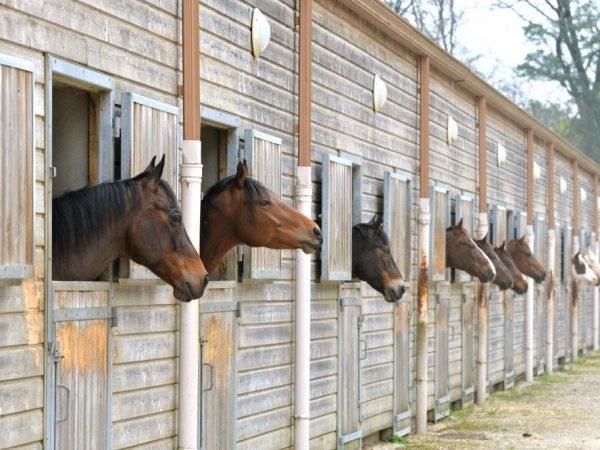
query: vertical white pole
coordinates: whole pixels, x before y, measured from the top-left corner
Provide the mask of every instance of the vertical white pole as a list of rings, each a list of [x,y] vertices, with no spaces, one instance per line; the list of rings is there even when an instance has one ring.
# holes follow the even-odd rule
[[[198,449],[199,385],[200,343],[200,328],[199,301],[193,300],[186,303],[180,303],[179,349],[178,424],[178,449],[183,450]],[[183,160],[181,166],[181,192],[183,223],[193,245],[199,252],[202,166],[201,161],[201,142],[197,140],[183,140]]]
[[[295,316],[295,352],[294,405],[295,409],[294,416],[294,449],[299,450],[309,450],[310,400],[310,333],[311,257],[300,250],[296,250],[296,276],[295,285],[296,293]],[[296,208],[307,217],[311,217],[311,205],[312,195],[311,172],[310,166],[298,166],[297,171],[296,198]]]
[[[554,229],[549,229],[548,232],[549,247],[548,258],[548,266],[549,278],[547,284],[548,311],[546,329],[546,344],[545,361],[546,371],[549,375],[553,373],[553,366],[554,350],[553,346],[555,329],[554,328],[555,301],[554,288],[555,261],[556,251],[556,237]]]
[[[481,405],[485,402],[487,395],[487,369],[488,363],[487,359],[488,349],[488,311],[487,284],[482,283],[478,283],[477,298],[477,374],[476,397],[477,404]],[[488,222],[488,216],[486,212],[479,213],[478,236],[481,240],[488,232],[489,225]]]
[[[578,294],[579,286],[579,282],[576,277],[576,274],[573,268],[572,264],[570,264],[572,272],[572,287],[571,292],[572,296],[571,321],[571,356],[573,363],[578,357],[578,340],[579,336],[578,329],[579,293]],[[573,236],[573,256],[579,252],[580,248],[579,236]]]
[[[593,289],[593,350],[598,352],[599,348],[599,289],[596,285]],[[600,246],[600,241],[596,240],[597,236],[593,233],[592,240],[595,244],[595,252],[597,256],[599,254]]]
[[[526,381],[529,382],[533,381],[534,355],[534,295],[535,287],[533,279],[529,277],[526,277],[528,288],[526,296]],[[533,225],[527,225],[527,242],[532,252],[534,248],[535,240]]]

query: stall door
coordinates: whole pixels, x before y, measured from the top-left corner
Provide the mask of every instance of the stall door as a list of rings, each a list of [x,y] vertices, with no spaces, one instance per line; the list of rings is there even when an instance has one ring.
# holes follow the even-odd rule
[[[504,293],[503,305],[504,315],[504,385],[504,389],[513,388],[515,379],[514,364],[514,291],[508,291]]]
[[[463,286],[462,303],[461,317],[462,327],[462,406],[464,407],[473,403],[474,399],[475,363],[474,328],[474,320],[476,313],[475,293],[474,291],[475,287],[472,282],[467,285]]]
[[[55,333],[55,340],[51,342],[56,384],[55,405],[55,449],[99,450],[110,448],[110,360],[111,293],[110,283],[100,282],[53,282],[54,300],[53,318]]]
[[[545,283],[540,283],[535,285],[536,301],[536,351],[537,375],[543,374],[545,369],[545,346],[546,336],[547,314],[547,300],[545,290]],[[537,214],[535,221],[535,256],[545,269],[547,266],[547,245],[545,217],[543,214]]]
[[[450,299],[448,283],[438,283],[437,287],[435,317],[435,398],[434,421],[437,421],[449,415],[450,411],[449,380],[449,301]]]
[[[395,325],[395,340],[394,342],[395,360],[394,407],[394,432],[395,436],[403,436],[409,434],[411,430],[412,407],[411,402],[410,365],[410,320],[411,302],[408,300],[395,303],[394,317]]]
[[[360,298],[356,297],[341,297],[340,302],[340,309],[338,321],[338,441],[338,449],[351,450],[359,450],[362,446],[362,438],[360,404],[360,361],[366,357],[365,341],[361,339],[362,316]]]
[[[200,310],[201,316],[202,356],[201,430],[202,450],[229,450],[235,448],[235,438],[236,423],[235,402],[236,392],[235,369],[236,329],[238,308],[235,299],[235,282],[229,281],[216,281],[210,283],[202,299]]]

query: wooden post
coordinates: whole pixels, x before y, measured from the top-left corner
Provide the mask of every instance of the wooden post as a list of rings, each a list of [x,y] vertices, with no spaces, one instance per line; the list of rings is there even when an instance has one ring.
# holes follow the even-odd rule
[[[599,223],[598,186],[598,175],[596,174],[593,181],[593,197],[592,201],[593,211],[593,221],[592,244],[592,248],[597,256],[599,251],[598,229]],[[600,290],[597,285],[593,289],[593,336],[592,341],[593,350],[596,351],[599,349],[599,325],[600,320],[599,313],[599,304]]]
[[[548,310],[546,328],[545,365],[547,374],[553,374],[554,350],[554,325],[555,303],[554,278],[556,254],[555,212],[554,211],[554,161],[555,155],[554,142],[549,142],[548,147],[547,202],[548,230],[548,273],[546,281],[546,291],[548,303]]]
[[[533,382],[534,352],[534,283],[532,278],[526,276],[528,288],[526,296],[526,381]],[[534,180],[533,176],[534,158],[534,140],[533,129],[527,130],[527,233],[527,241],[530,247],[533,252],[535,239],[533,226],[534,222],[534,211],[533,192]]]
[[[573,255],[580,251],[579,230],[579,206],[580,202],[579,183],[579,174],[578,161],[574,160],[572,165],[573,179],[573,221],[572,246]],[[571,357],[574,362],[578,357],[578,313],[579,305],[578,290],[579,284],[577,278],[573,275],[571,293],[572,297],[571,320]],[[571,264],[569,264],[569,270],[571,270]]]
[[[424,433],[427,428],[427,408],[428,360],[427,356],[428,350],[428,339],[427,324],[428,320],[429,260],[429,241],[431,216],[429,204],[429,92],[430,61],[429,56],[420,56],[420,188],[419,211],[419,245],[417,303],[416,362],[416,433]]]
[[[477,354],[477,371],[476,400],[478,404],[484,404],[487,394],[487,371],[489,304],[487,288],[487,284],[477,282],[477,335],[478,339]],[[479,238],[485,237],[488,233],[487,183],[487,102],[485,97],[479,97],[479,120],[478,124],[479,138],[479,228],[478,230]]]

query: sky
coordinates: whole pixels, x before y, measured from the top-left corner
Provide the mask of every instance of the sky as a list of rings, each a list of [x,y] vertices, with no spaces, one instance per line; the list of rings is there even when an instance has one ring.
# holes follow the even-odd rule
[[[459,27],[458,37],[460,42],[471,54],[482,55],[477,63],[483,73],[493,73],[495,78],[500,79],[514,77],[513,69],[524,61],[525,57],[533,48],[526,40],[522,30],[524,23],[522,19],[511,10],[492,8],[494,0],[455,0],[457,6],[465,11],[462,23]],[[539,100],[566,101],[569,97],[557,82],[527,81],[524,84],[529,98]],[[493,85],[493,80],[488,80]]]

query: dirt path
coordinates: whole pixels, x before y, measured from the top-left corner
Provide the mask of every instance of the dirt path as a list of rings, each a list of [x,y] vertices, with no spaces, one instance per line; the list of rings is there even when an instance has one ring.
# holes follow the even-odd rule
[[[471,407],[465,410],[454,412],[447,421],[430,426],[427,434],[400,439],[399,443],[381,443],[366,448],[370,450],[415,449],[531,449],[535,448],[552,449],[600,449],[600,354],[596,353],[569,366],[553,375],[539,377],[532,385],[520,387],[493,395],[484,407]]]

